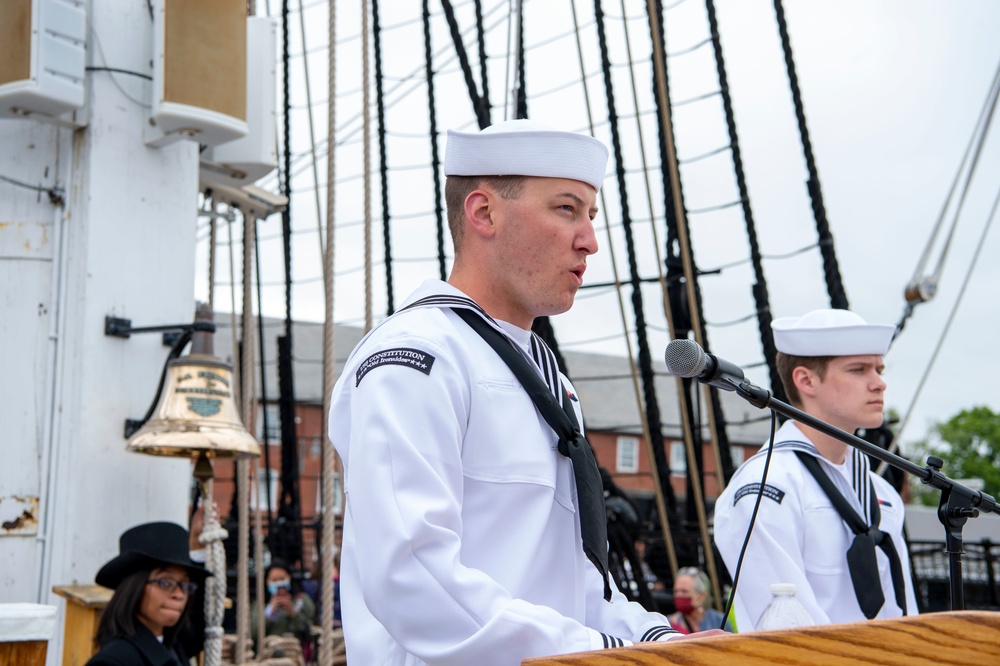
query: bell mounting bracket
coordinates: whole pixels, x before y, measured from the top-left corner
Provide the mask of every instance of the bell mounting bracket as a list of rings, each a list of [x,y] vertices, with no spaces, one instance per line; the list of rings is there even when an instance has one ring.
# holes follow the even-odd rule
[[[129,319],[106,316],[104,331],[105,335],[128,339],[132,334],[156,332],[163,333],[163,344],[173,346],[164,364],[156,394],[146,414],[141,420],[131,419],[125,419],[124,436],[127,440],[144,425],[151,417],[160,398],[165,381],[169,362],[179,356],[190,340],[193,333],[198,332],[214,333],[216,329],[215,323],[208,321],[197,321],[181,324],[171,324],[142,327],[133,327]]]

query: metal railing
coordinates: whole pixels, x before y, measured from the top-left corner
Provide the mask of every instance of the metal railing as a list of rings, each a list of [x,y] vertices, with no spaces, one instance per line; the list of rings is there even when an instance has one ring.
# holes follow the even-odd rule
[[[1000,563],[1000,544],[987,539],[977,542],[965,541],[962,562],[962,573],[966,610],[1000,610],[1000,583],[997,576]],[[921,612],[928,612],[950,610],[949,556],[944,552],[944,543],[939,541],[911,541],[909,545],[912,574],[918,605]]]

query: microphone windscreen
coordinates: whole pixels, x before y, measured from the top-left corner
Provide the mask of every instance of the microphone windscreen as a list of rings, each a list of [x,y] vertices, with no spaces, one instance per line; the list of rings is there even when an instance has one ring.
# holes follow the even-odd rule
[[[706,367],[707,361],[707,356],[702,348],[695,341],[688,339],[677,339],[668,343],[665,352],[665,361],[668,374],[685,378],[698,377]]]

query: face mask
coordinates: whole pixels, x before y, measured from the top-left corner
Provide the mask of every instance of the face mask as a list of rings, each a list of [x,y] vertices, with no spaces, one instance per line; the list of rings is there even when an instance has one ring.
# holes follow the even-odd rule
[[[686,615],[692,613],[695,609],[691,597],[685,596],[674,596],[674,604],[677,611]]]
[[[290,590],[290,581],[282,581],[274,583],[269,583],[267,586],[268,592],[272,597],[277,593],[279,589],[283,589]]]

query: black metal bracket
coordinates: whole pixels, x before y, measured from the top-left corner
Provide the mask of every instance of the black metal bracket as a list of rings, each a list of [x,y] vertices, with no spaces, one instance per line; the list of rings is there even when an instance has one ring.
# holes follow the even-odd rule
[[[172,347],[165,362],[155,396],[146,414],[141,420],[131,419],[126,419],[124,427],[124,436],[127,440],[144,425],[151,417],[159,401],[166,378],[169,362],[179,356],[190,340],[193,333],[198,332],[214,333],[216,329],[215,323],[208,321],[198,321],[182,324],[172,324],[143,327],[133,327],[129,319],[106,316],[104,331],[105,335],[128,339],[134,333],[163,332],[163,345]]]
[[[217,330],[214,322],[202,321],[195,321],[191,323],[179,324],[172,324],[144,327],[133,327],[130,319],[106,316],[104,331],[105,335],[127,339],[134,333],[163,332],[163,346],[173,346],[184,332],[208,332],[213,333]]]

